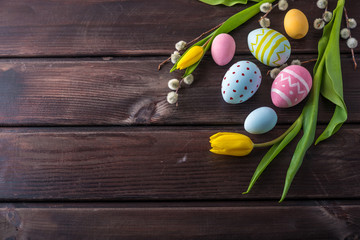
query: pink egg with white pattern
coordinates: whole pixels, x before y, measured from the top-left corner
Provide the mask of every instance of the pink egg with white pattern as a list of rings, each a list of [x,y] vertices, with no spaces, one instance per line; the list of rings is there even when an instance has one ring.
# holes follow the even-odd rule
[[[312,77],[308,70],[302,66],[296,65],[291,65],[282,70],[275,79],[272,85],[271,90],[271,98],[274,105],[280,108],[286,108],[294,106],[301,102],[307,96],[311,89],[312,85]]]

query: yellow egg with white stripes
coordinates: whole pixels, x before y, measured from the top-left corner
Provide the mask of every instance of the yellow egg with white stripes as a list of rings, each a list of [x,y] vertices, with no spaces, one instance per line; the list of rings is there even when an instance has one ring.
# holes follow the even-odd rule
[[[248,46],[250,50],[254,57],[264,64],[273,67],[280,66],[286,62],[290,56],[291,52],[291,47],[289,42],[285,36],[278,32],[272,29],[266,28],[261,28],[253,30],[249,33],[248,38]]]

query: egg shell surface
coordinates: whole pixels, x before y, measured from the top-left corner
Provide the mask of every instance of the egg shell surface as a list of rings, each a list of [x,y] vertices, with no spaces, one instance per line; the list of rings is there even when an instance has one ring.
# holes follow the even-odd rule
[[[287,12],[287,13],[284,18],[284,26],[285,30],[288,35],[289,36],[294,39],[300,39],[306,36],[307,33],[309,28],[309,24],[307,18],[303,12],[297,9],[292,9]]]
[[[259,68],[253,63],[249,61],[239,61],[231,66],[224,76],[222,81],[221,92],[223,98],[225,102],[232,104],[236,104],[244,102],[254,95],[258,89],[261,83],[262,76]]]
[[[260,28],[252,31],[248,34],[248,46],[251,52],[255,58],[264,64],[271,67],[280,66],[286,62],[290,56],[291,52],[291,47],[290,43],[285,36],[278,32],[272,29],[266,28]]]
[[[246,118],[244,123],[244,127],[246,131],[252,134],[262,134],[267,132],[271,130],[275,127],[278,118],[276,113],[272,108],[268,107],[260,107],[251,112]]]
[[[216,64],[223,66],[229,63],[232,59],[235,53],[236,46],[235,41],[231,35],[224,33],[217,35],[214,39],[211,46],[211,51],[212,57]]]
[[[286,108],[294,106],[301,102],[308,94],[310,92],[312,85],[312,79],[311,75],[307,69],[301,66],[297,65],[291,65],[282,70],[275,79],[272,85],[271,90],[271,98],[274,105],[280,108]]]

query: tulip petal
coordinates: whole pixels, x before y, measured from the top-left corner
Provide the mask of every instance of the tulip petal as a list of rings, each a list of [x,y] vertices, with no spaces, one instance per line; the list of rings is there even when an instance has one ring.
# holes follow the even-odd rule
[[[236,156],[244,156],[249,154],[252,150],[254,145],[250,138],[242,134],[237,133],[225,132],[220,132],[216,134],[215,134],[210,137],[210,141],[212,149],[209,150],[212,152],[218,154]]]
[[[179,69],[181,70],[186,68],[194,64],[200,60],[203,55],[204,51],[202,47],[200,46],[194,46],[181,58],[177,65],[177,69]]]

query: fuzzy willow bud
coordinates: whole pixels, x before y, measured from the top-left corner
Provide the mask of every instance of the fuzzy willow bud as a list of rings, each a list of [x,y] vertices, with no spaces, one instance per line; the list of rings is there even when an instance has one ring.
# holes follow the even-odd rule
[[[348,20],[349,28],[354,29],[357,25],[357,23],[355,19],[353,18],[349,18]]]
[[[266,18],[262,18],[259,23],[261,24],[259,25],[263,28],[267,28],[270,27],[270,19],[265,17]]]
[[[325,11],[323,15],[323,18],[325,22],[330,22],[330,20],[331,20],[333,15],[332,12],[328,11]]]
[[[346,39],[348,39],[350,36],[350,30],[347,28],[343,28],[340,32],[341,38]]]
[[[301,61],[298,59],[296,59],[292,61],[291,64],[292,65],[301,65]]]
[[[260,7],[260,11],[264,13],[265,13],[269,12],[272,8],[272,4],[270,3],[263,3]]]
[[[193,75],[192,74],[188,74],[190,75],[186,76],[183,80],[185,84],[190,85],[193,83],[194,79]]]
[[[178,51],[174,51],[173,55],[172,53],[171,56],[171,62],[174,64],[179,60],[181,56],[179,52]]]
[[[283,11],[287,10],[288,6],[288,2],[285,0],[280,0],[278,4],[278,6],[279,10]]]
[[[173,104],[175,104],[178,100],[178,94],[175,92],[169,92],[167,96],[167,99],[168,103]]]
[[[321,9],[325,9],[326,8],[328,3],[327,0],[318,0],[317,3],[317,7]]]
[[[279,74],[281,70],[279,68],[275,68],[271,70],[270,73],[270,77],[273,79],[275,79],[278,74]]]
[[[182,41],[177,42],[175,45],[176,50],[180,51],[184,49],[186,45],[186,42],[181,40]]]
[[[357,47],[358,46],[358,42],[355,38],[351,37],[353,38],[349,38],[347,41],[347,46],[352,49]]]
[[[172,79],[168,81],[168,85],[169,89],[174,90],[176,90],[180,85],[180,83],[178,79]]]
[[[315,19],[314,24],[314,28],[318,30],[322,29],[323,27],[324,29],[325,24],[324,20],[320,18],[316,18],[318,19]]]

